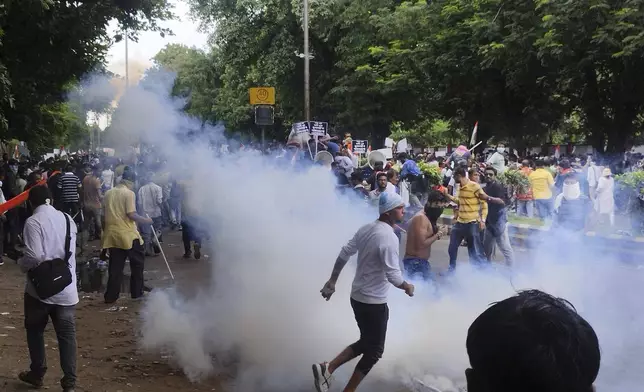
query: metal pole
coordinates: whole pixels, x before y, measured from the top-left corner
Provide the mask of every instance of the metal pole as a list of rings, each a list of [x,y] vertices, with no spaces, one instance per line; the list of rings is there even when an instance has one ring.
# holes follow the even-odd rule
[[[304,47],[304,90],[305,112],[305,118],[308,123],[310,120],[310,74],[309,67],[310,63],[309,44],[309,7],[308,0],[303,0],[303,13]]]
[[[262,153],[264,154],[266,153],[265,136],[265,126],[262,126],[261,129],[261,145]]]
[[[125,32],[125,80],[126,88],[129,87],[129,63],[128,44],[128,40],[127,29]]]

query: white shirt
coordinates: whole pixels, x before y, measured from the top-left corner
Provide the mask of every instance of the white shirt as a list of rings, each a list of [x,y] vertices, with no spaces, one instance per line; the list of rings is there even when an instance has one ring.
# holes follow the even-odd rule
[[[114,172],[109,169],[105,169],[101,174],[102,181],[102,185],[108,190],[112,188],[114,185]]]
[[[140,203],[143,213],[149,215],[150,218],[157,218],[162,216],[161,209],[161,205],[163,201],[163,192],[162,188],[158,185],[152,182],[150,182],[139,189],[138,195],[138,199]]]
[[[597,166],[593,164],[588,167],[587,180],[588,184],[590,188],[596,188],[598,185],[598,183],[604,169],[602,166]]]
[[[489,158],[487,161],[488,164],[496,169],[499,175],[505,171],[505,160],[504,155],[498,152],[494,152]]]
[[[25,244],[24,255],[18,261],[22,271],[26,272],[46,260],[52,260],[58,258],[64,259],[66,251],[65,247],[66,225],[65,214],[48,205],[41,205],[35,209],[33,215],[26,220],[24,231],[24,240]],[[79,302],[76,279],[76,260],[75,255],[77,227],[73,220],[68,216],[70,223],[70,243],[71,255],[69,261],[72,282],[62,292],[44,300],[39,298],[32,284],[27,280],[25,292],[44,303],[65,306],[72,306]]]
[[[387,302],[387,295],[390,285],[399,286],[404,282],[399,265],[399,241],[390,225],[380,221],[375,221],[360,228],[354,236],[342,249],[339,257],[346,261],[357,252],[358,253],[356,273],[353,281],[351,297],[356,301],[368,304],[383,304]]]
[[[381,193],[384,193],[378,189],[373,189],[375,190],[370,191],[369,196],[372,201],[377,201],[379,198]],[[388,182],[387,183],[386,188],[384,192],[391,193],[397,193],[396,188],[392,183]]]

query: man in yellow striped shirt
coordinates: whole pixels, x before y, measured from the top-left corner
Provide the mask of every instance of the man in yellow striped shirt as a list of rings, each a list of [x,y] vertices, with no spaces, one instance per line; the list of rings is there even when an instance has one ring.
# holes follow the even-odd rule
[[[487,217],[488,208],[486,201],[492,203],[504,205],[504,200],[488,196],[481,188],[479,184],[470,180],[466,174],[465,168],[459,168],[455,170],[454,180],[460,184],[460,188],[458,198],[452,196],[446,193],[447,197],[458,204],[458,216],[452,226],[448,251],[450,259],[449,271],[453,271],[456,267],[456,261],[460,244],[465,239],[467,243],[469,257],[471,262],[479,264],[485,262],[486,260],[481,237],[481,231],[485,229],[485,221]]]

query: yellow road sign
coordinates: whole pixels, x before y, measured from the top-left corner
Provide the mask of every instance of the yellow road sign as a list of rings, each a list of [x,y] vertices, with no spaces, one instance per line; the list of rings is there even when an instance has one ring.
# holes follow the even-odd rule
[[[256,87],[249,89],[250,99],[250,105],[275,105],[275,87]]]

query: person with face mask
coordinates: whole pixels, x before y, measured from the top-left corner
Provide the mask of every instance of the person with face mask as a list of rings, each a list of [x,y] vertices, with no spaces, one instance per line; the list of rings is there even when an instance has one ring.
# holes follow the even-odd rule
[[[506,170],[505,159],[504,152],[505,154],[505,147],[501,146],[498,146],[493,154],[489,157],[487,161],[487,165],[494,167],[497,172],[501,174]]]
[[[360,332],[360,339],[346,348],[332,361],[313,365],[314,384],[318,392],[325,392],[329,390],[331,382],[331,375],[342,365],[362,355],[344,391],[353,392],[381,357],[383,353],[389,314],[387,303],[387,295],[390,284],[404,291],[410,298],[414,293],[414,286],[404,280],[399,267],[399,243],[394,231],[394,226],[401,221],[404,215],[404,204],[402,198],[395,193],[383,192],[379,199],[379,219],[360,228],[354,236],[342,249],[335,263],[331,276],[321,291],[323,297],[328,301],[335,291],[335,285],[342,270],[350,258],[357,253],[357,265],[351,292],[351,304]]]
[[[554,227],[563,229],[573,233],[582,233],[590,217],[591,205],[589,198],[582,194],[579,179],[576,173],[571,172],[562,177],[562,193],[558,195],[555,201],[554,208],[556,216]]]
[[[429,261],[431,254],[431,245],[441,237],[437,226],[437,222],[443,211],[443,208],[437,207],[431,202],[427,202],[424,209],[420,211],[412,218],[407,232],[406,251],[402,262],[406,275],[411,279],[417,276],[426,281],[431,279],[431,266]]]

